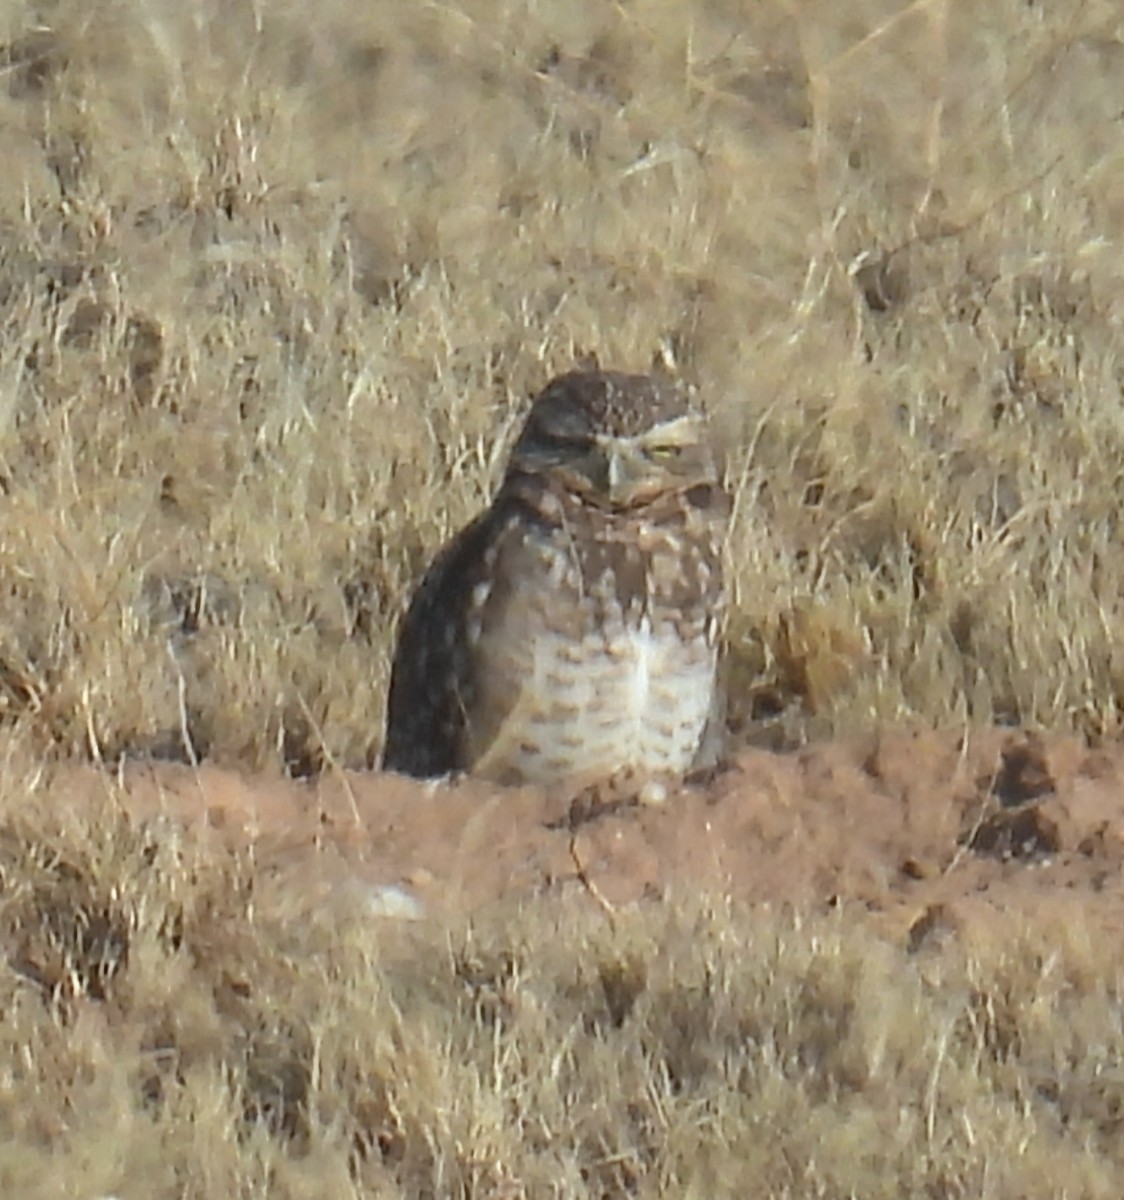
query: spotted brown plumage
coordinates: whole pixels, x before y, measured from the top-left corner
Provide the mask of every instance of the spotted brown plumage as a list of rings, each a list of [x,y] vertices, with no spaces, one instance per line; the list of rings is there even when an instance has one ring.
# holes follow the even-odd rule
[[[675,387],[654,377],[583,370],[559,377],[535,398],[493,503],[441,549],[416,591],[400,628],[391,677],[383,766],[419,778],[464,771],[505,783],[538,782],[632,772],[646,775],[685,772],[712,746],[720,703],[717,673],[719,629],[724,611],[723,546],[730,505],[719,481],[702,416]]]

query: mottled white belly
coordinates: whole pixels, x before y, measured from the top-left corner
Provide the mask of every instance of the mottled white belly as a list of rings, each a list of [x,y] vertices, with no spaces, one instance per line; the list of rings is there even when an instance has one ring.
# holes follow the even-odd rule
[[[519,737],[507,739],[510,773],[540,783],[571,775],[610,774],[623,770],[682,773],[692,765],[711,711],[717,652],[702,638],[684,644],[670,620],[654,627],[647,616],[634,624],[590,632],[579,642],[568,644],[548,636],[538,639],[531,652],[531,676],[522,693],[534,702],[521,706]]]

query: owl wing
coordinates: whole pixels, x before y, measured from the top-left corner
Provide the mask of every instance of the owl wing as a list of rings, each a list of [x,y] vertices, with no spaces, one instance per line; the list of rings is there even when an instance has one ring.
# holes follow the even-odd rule
[[[725,656],[720,653],[718,669],[708,715],[691,767],[691,772],[709,772],[722,767],[726,762],[730,747],[728,723],[728,674],[726,668]]]
[[[504,630],[507,613],[517,606],[525,560],[525,540],[518,512],[501,499],[447,543],[426,572],[411,601],[399,631],[389,690],[382,768],[424,779],[475,768],[524,701],[518,664],[519,639],[509,640],[497,656],[497,630]]]

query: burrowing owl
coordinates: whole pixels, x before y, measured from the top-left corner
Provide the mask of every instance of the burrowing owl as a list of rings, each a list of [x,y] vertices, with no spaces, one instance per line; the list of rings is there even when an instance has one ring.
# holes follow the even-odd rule
[[[504,783],[550,783],[564,778],[681,773],[699,761],[703,745],[713,746],[719,711],[717,674],[718,636],[725,600],[721,549],[730,507],[717,475],[702,417],[673,386],[651,377],[581,370],[555,379],[534,401],[492,505],[441,549],[414,596],[399,633],[389,693],[384,767],[413,776],[430,777],[462,770]]]

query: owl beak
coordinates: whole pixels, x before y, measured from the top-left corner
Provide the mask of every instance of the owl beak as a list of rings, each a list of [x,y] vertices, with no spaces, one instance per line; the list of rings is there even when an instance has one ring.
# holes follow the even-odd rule
[[[623,455],[618,447],[613,446],[608,449],[606,468],[606,488],[610,501],[615,504],[620,502],[624,499],[628,481],[628,474]]]
[[[639,471],[631,448],[612,441],[599,446],[598,479],[600,489],[613,507],[626,507],[636,499],[637,487],[643,483],[643,474]]]

